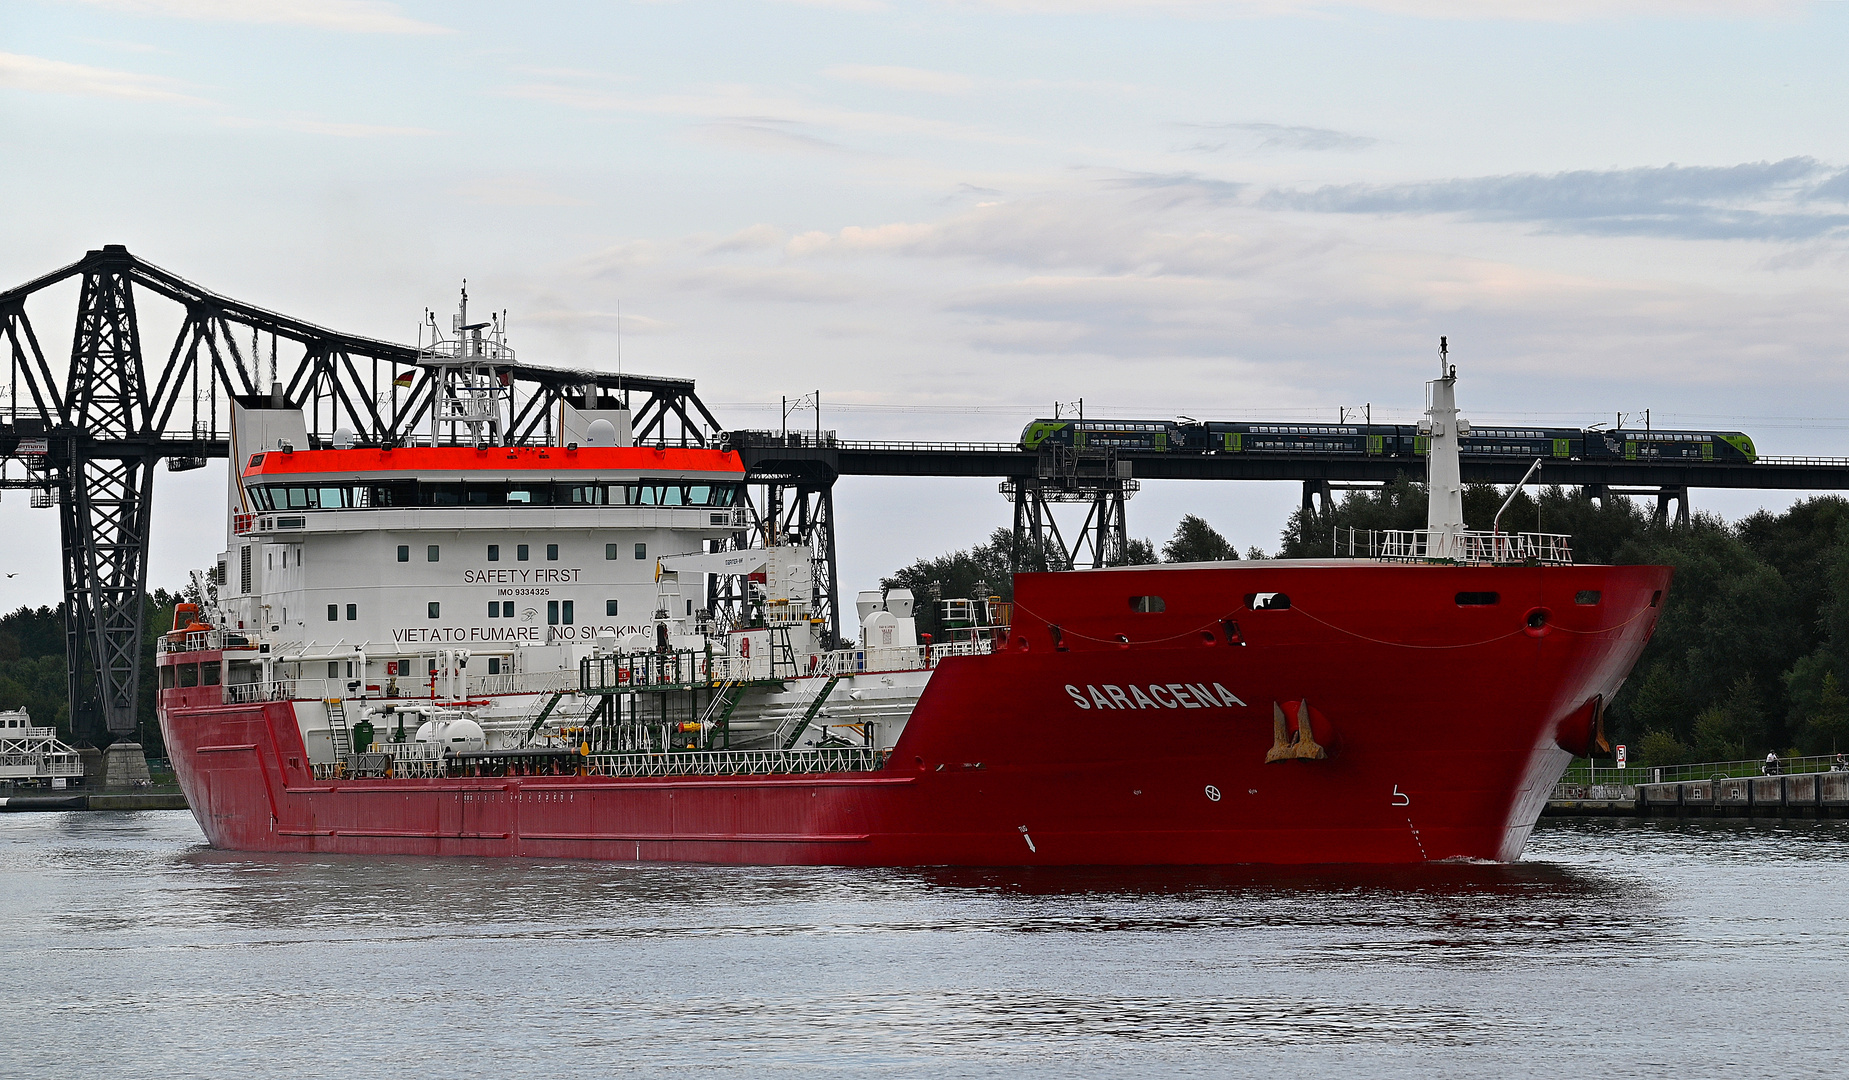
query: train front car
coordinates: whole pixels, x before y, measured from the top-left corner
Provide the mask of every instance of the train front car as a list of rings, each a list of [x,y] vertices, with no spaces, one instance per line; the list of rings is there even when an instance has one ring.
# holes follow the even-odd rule
[[[1586,432],[1587,458],[1619,458],[1632,461],[1753,462],[1757,460],[1756,450],[1751,438],[1740,432],[1640,429],[1615,429]]]
[[[1187,433],[1183,425],[1175,421],[1149,420],[1074,420],[1070,421],[1039,419],[1029,423],[1023,432],[1020,445],[1024,450],[1038,450],[1050,447],[1165,452],[1187,448]]]

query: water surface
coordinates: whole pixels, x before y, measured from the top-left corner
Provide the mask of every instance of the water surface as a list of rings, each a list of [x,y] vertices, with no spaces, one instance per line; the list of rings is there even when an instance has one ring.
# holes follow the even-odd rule
[[[556,861],[262,856],[211,851],[187,813],[0,814],[0,1058],[6,1075],[68,1077],[403,1076],[811,1075],[972,1077],[1329,1075],[1374,1076],[1836,1076],[1849,1072],[1843,988],[1849,954],[1849,824],[1544,822],[1521,864],[1399,868],[984,871],[739,868]]]

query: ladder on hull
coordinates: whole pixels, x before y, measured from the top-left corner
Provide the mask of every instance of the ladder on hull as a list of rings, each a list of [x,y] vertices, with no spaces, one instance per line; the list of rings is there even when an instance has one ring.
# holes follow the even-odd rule
[[[827,699],[842,677],[837,675],[828,677],[809,701],[806,708],[799,715],[796,711],[800,703],[792,706],[790,716],[777,728],[776,745],[785,750],[794,748],[798,740],[807,729]],[[785,734],[786,725],[790,730]]]
[[[337,764],[344,763],[352,752],[352,736],[345,716],[344,698],[323,699],[327,714],[329,738],[333,749],[334,759]]]

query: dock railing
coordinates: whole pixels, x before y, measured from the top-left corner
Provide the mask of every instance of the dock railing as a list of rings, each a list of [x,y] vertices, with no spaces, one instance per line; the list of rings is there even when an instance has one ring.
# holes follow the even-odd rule
[[[1743,778],[1764,775],[1765,759],[1759,758],[1731,761],[1707,762],[1665,766],[1629,765],[1623,768],[1588,765],[1582,761],[1570,766],[1559,782],[1560,785],[1582,786],[1597,785],[1632,785],[1652,783],[1668,783]],[[1832,771],[1837,763],[1834,755],[1780,757],[1779,770],[1781,774],[1806,774]]]

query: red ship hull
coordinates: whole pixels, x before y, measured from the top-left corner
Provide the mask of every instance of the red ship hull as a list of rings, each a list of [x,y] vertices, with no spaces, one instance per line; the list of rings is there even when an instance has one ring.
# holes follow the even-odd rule
[[[231,850],[583,858],[752,864],[923,865],[1114,865],[1515,860],[1566,762],[1595,742],[1601,705],[1617,691],[1652,632],[1670,571],[1653,567],[1475,567],[1253,563],[1231,567],[1160,568],[1020,576],[1009,647],[992,656],[945,659],[936,670],[884,769],[872,773],[654,778],[579,776],[313,780],[291,704],[206,705],[219,687],[162,690],[161,724],[180,782],[210,843]],[[1276,712],[1307,700],[1326,759],[1271,761]],[[1249,610],[1248,593],[1288,593],[1290,609]],[[1458,593],[1494,593],[1497,603],[1460,605]],[[1133,610],[1142,596],[1162,596],[1162,612]]]

